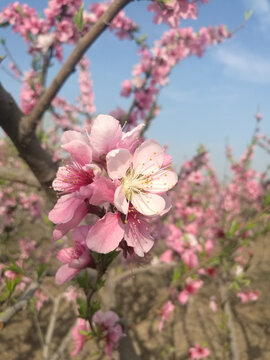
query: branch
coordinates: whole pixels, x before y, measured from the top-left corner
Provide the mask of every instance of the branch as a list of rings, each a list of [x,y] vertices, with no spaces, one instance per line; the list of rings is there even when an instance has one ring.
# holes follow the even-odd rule
[[[24,169],[19,169],[4,167],[0,167],[0,179],[6,180],[8,181],[21,183],[30,186],[38,188],[40,188],[40,185],[36,179],[31,173],[27,173],[27,169],[23,170]]]
[[[12,97],[3,87],[0,82],[0,125],[10,138],[17,149],[21,158],[26,162],[32,171],[47,194],[50,200],[55,202],[56,196],[50,187],[57,170],[57,164],[53,162],[49,153],[41,147],[41,145],[37,137],[34,133],[27,139],[27,143],[22,141],[22,134],[20,130],[23,114]]]
[[[33,296],[36,290],[39,288],[40,284],[35,282],[34,281],[28,288],[25,292],[13,306],[11,306],[4,311],[0,317],[0,331],[1,331],[11,318],[19,311],[25,307],[28,303],[28,302]]]
[[[66,80],[73,71],[76,65],[82,57],[83,55],[108,26],[113,19],[124,6],[128,4],[131,0],[115,0],[98,20],[84,37],[80,38],[76,46],[54,79],[51,84],[38,101],[30,115],[24,117],[21,126],[22,135],[25,139],[34,132],[39,120],[49,106],[51,102]]]
[[[236,333],[234,324],[233,319],[233,315],[228,294],[228,291],[225,284],[221,283],[220,286],[220,291],[223,309],[226,317],[227,323],[228,332],[227,337],[229,344],[229,355],[231,360],[240,360],[240,357],[239,350],[236,338]]]
[[[58,360],[64,351],[65,351],[69,344],[71,336],[72,336],[72,331],[76,324],[76,320],[75,322],[70,329],[66,335],[63,339],[60,345],[56,351],[51,357],[50,360]]]
[[[46,360],[49,358],[49,346],[51,342],[55,327],[56,320],[59,306],[60,301],[62,296],[60,294],[54,301],[54,303],[52,313],[50,319],[49,325],[48,326],[43,349],[43,359]]]

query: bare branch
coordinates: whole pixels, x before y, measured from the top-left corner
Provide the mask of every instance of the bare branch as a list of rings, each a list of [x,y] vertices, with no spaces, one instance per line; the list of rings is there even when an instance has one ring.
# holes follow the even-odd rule
[[[1,167],[0,170],[0,179],[6,180],[8,181],[21,183],[30,186],[38,188],[42,188],[41,187],[36,178],[26,169],[25,170],[5,167]]]
[[[39,283],[35,282],[33,282],[28,288],[25,292],[13,306],[11,306],[4,311],[0,317],[0,329],[1,331],[4,327],[13,316],[19,311],[27,306],[28,302],[33,296],[35,292],[39,287]]]
[[[45,343],[43,349],[43,359],[46,360],[49,358],[49,346],[51,342],[55,327],[56,319],[60,301],[62,297],[62,295],[59,295],[54,301],[52,313],[50,319],[49,326],[48,324],[47,332],[45,338]]]
[[[26,138],[34,132],[39,120],[42,116],[59,90],[61,88],[65,81],[74,70],[75,66],[79,61],[83,55],[99,36],[100,36],[120,10],[132,0],[115,0],[98,20],[84,37],[80,38],[76,46],[56,76],[47,90],[45,91],[29,116],[25,116],[21,124],[21,134],[23,138]]]
[[[57,164],[53,162],[51,156],[42,148],[38,139],[34,133],[26,141],[22,141],[22,135],[20,131],[20,126],[23,114],[12,97],[3,87],[0,82],[0,125],[10,138],[17,149],[21,157],[29,166],[48,196],[51,201],[56,201],[56,196],[50,187],[57,170]]]
[[[76,320],[66,335],[62,340],[61,344],[60,345],[56,351],[51,357],[50,360],[58,360],[63,353],[65,351],[69,344],[71,336],[72,336],[72,331],[76,324]]]

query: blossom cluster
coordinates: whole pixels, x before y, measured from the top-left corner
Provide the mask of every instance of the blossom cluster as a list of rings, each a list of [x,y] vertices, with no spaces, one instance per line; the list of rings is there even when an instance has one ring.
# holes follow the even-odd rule
[[[201,57],[207,47],[218,44],[233,35],[222,25],[215,28],[211,26],[207,28],[201,28],[198,33],[194,32],[192,28],[172,29],[164,33],[161,39],[155,42],[155,46],[150,49],[143,44],[138,53],[141,57],[140,62],[133,67],[132,75],[133,79],[128,79],[122,82],[121,96],[125,97],[129,97],[133,94],[135,105],[129,115],[129,122],[136,126],[138,120],[146,118],[149,113],[154,112],[154,117],[158,111],[156,103],[158,94],[161,88],[165,86],[168,82],[170,73],[174,66],[187,57],[193,55]],[[158,6],[160,5],[152,4],[149,6]],[[121,115],[125,115],[124,110]],[[118,112],[121,116],[119,109]]]
[[[119,121],[108,115],[100,115],[93,120],[90,133],[85,135],[76,131],[65,131],[62,136],[62,148],[72,156],[67,163],[59,168],[56,178],[53,182],[53,188],[62,195],[49,214],[49,219],[57,224],[53,234],[53,240],[59,239],[73,229],[73,247],[62,249],[58,255],[58,259],[65,264],[57,272],[56,279],[59,284],[66,282],[77,274],[82,269],[93,265],[89,250],[105,254],[119,248],[123,249],[125,254],[143,256],[152,248],[154,241],[151,231],[150,221],[168,212],[171,206],[167,193],[178,181],[177,175],[171,168],[171,158],[160,144],[153,140],[141,142],[139,137],[143,124],[139,125],[131,131],[126,133],[122,131]],[[78,226],[91,212],[99,217],[92,226],[88,225]]]

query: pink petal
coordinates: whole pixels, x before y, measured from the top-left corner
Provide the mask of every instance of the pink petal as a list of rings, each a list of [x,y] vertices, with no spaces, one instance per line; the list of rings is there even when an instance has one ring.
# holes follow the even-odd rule
[[[126,229],[124,237],[128,245],[134,248],[135,253],[139,256],[143,257],[145,253],[146,253],[153,247],[154,241],[150,231],[151,227],[149,223],[143,219],[139,217],[134,218],[128,217],[128,221],[126,225]]]
[[[69,221],[65,223],[57,225],[53,232],[53,240],[55,241],[61,238],[70,230],[76,227],[82,220],[86,215],[88,211],[85,202],[83,202],[76,210],[72,219]]]
[[[111,150],[116,147],[122,136],[122,130],[119,121],[111,116],[107,115],[100,115],[94,119],[89,138],[90,138],[90,142],[93,148],[93,153],[96,159],[99,160],[100,156],[105,155]]]
[[[161,167],[163,163],[164,157],[164,148],[157,142],[153,140],[148,140],[144,142],[135,150],[133,158],[133,165],[136,174],[140,174],[149,175],[158,171]]]
[[[89,145],[84,142],[77,140],[73,140],[63,145],[61,147],[72,155],[74,160],[75,160],[79,163],[84,165],[92,162],[92,151]]]
[[[133,192],[131,202],[135,209],[142,214],[147,216],[158,215],[165,209],[166,203],[166,202],[162,196],[156,194],[148,193],[144,193],[134,194]]]
[[[130,166],[132,160],[132,156],[128,149],[116,149],[109,152],[106,157],[107,166],[107,170],[109,175],[111,179],[120,179],[124,177],[126,173],[126,172]]]
[[[122,185],[121,185],[117,187],[114,194],[114,204],[118,210],[124,214],[127,214],[128,212],[129,204],[126,198],[124,189]]]
[[[55,278],[55,282],[59,285],[61,285],[70,280],[78,274],[81,270],[80,268],[78,269],[70,267],[69,264],[65,264],[60,267],[56,273]]]
[[[111,180],[104,177],[100,177],[95,179],[93,183],[90,185],[93,190],[93,193],[90,200],[90,203],[94,205],[98,206],[106,202],[112,203],[113,205],[114,199],[114,195],[116,186],[115,185]]]
[[[97,221],[95,225],[91,227],[86,240],[88,248],[99,253],[107,253],[115,250],[118,246],[123,237],[124,233],[124,226],[120,218],[120,215],[109,212],[101,219]]]
[[[82,202],[82,200],[74,195],[75,194],[66,194],[68,195],[61,196],[59,200],[57,202],[54,207],[50,212],[48,216],[49,220],[55,223],[66,223],[70,221],[73,217],[75,212]]]
[[[59,261],[63,263],[68,263],[72,260],[73,248],[74,247],[69,247],[71,248],[64,248],[59,251],[56,256]]]
[[[189,296],[189,292],[188,294],[187,290],[184,289],[183,292],[182,290],[178,296],[178,300],[182,305],[183,303],[183,305],[187,303]]]
[[[61,137],[61,141],[62,145],[63,145],[74,140],[78,140],[84,142],[86,142],[86,138],[85,137],[81,132],[69,130],[64,132]]]
[[[86,225],[84,225],[75,228],[72,233],[72,238],[73,242],[78,242],[83,245],[86,245],[86,238],[88,233],[90,229],[90,226]]]
[[[140,133],[145,124],[140,124],[137,126],[132,130],[128,132],[123,134],[122,139],[119,144],[119,147],[128,149],[132,152],[135,146],[137,145],[140,138]]]

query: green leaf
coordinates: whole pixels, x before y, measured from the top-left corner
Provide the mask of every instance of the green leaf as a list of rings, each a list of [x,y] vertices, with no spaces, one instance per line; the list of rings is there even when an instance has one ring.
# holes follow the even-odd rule
[[[182,261],[176,269],[174,269],[173,279],[172,282],[175,283],[179,280],[181,276],[185,273],[187,268],[185,264]]]
[[[13,280],[11,280],[7,278],[5,279],[6,281],[6,298],[9,299],[12,294],[13,293],[15,289],[17,284],[21,281],[21,276],[20,276],[18,277],[17,277]]]
[[[227,234],[227,235],[229,238],[233,237],[239,228],[240,227],[236,219],[233,219],[231,223],[230,229],[229,230]]]
[[[245,21],[248,21],[252,14],[253,14],[253,10],[249,10],[245,11],[244,17]]]
[[[85,270],[85,271],[80,274],[82,275],[77,275],[76,279],[80,288],[82,288],[84,290],[85,294],[88,292],[89,285],[88,278],[87,270]]]
[[[79,317],[84,318],[82,319],[87,319],[87,315],[86,311],[87,309],[87,305],[86,300],[85,300],[81,298],[77,298],[78,309]]]
[[[47,265],[43,263],[44,264],[39,264],[37,270],[38,280],[39,280],[46,270],[47,269]]]
[[[97,312],[100,308],[100,303],[97,301],[93,301],[92,303],[91,301],[90,308],[90,316],[92,317],[96,311]]]
[[[0,65],[1,63],[6,57],[6,55],[2,55],[0,58]]]
[[[0,41],[3,46],[5,45],[5,39],[1,38]]]
[[[73,16],[73,19],[79,32],[81,33],[83,29],[84,25],[83,18],[83,13],[84,5],[82,2],[82,6],[81,4],[79,11]]]

